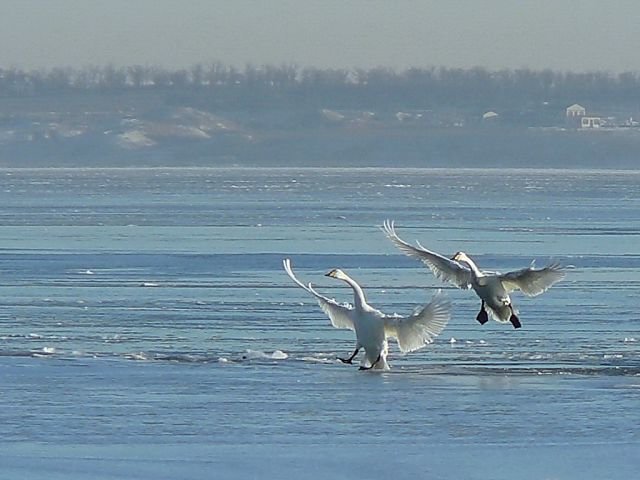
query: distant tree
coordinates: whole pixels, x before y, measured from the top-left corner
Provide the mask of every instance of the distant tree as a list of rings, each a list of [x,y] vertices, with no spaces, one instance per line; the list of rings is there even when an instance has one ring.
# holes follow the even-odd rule
[[[126,73],[128,80],[127,84],[135,88],[141,88],[149,84],[151,80],[150,72],[149,68],[141,65],[135,65],[127,68]]]
[[[205,76],[207,84],[211,87],[215,87],[229,84],[229,78],[228,67],[219,62],[216,62],[211,64],[207,70],[205,70]]]
[[[206,79],[204,67],[200,64],[197,64],[191,67],[189,76],[190,80],[190,84],[193,86],[200,87],[205,85]]]
[[[170,85],[179,89],[183,89],[189,86],[189,75],[187,71],[182,69],[171,72],[168,74],[169,78]]]
[[[482,68],[414,67],[399,71],[382,66],[368,69],[325,69],[292,65],[247,65],[242,69],[219,62],[197,64],[188,69],[171,70],[158,66],[87,66],[77,69],[58,67],[28,71],[13,68],[0,68],[0,95],[33,95],[75,91],[141,89],[168,89],[174,99],[194,99],[196,95],[205,95],[202,100],[218,107],[267,108],[289,105],[306,105],[313,108],[370,108],[371,104],[383,109],[426,108],[455,108],[476,111],[497,109],[521,112],[542,104],[566,105],[577,102],[598,105],[606,102],[624,104],[640,101],[640,75],[637,71],[614,74],[607,72],[562,72],[550,70],[532,70],[528,68],[493,70]]]
[[[125,68],[118,68],[111,64],[109,64],[103,68],[101,74],[99,82],[99,88],[109,90],[119,90],[125,88],[127,84],[127,76]]]
[[[69,89],[72,83],[72,69],[65,67],[55,67],[46,74],[44,80],[46,89],[52,91],[63,91]]]
[[[155,67],[151,67],[150,75],[151,84],[156,87],[166,88],[171,86],[171,78],[170,73],[166,70],[157,66],[153,66]]]

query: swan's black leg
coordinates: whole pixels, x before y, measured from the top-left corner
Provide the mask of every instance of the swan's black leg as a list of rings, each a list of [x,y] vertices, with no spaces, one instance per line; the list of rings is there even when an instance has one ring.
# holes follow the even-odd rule
[[[380,360],[381,358],[381,354],[379,354],[377,358],[369,367],[365,367],[361,366],[360,365],[359,370],[369,370],[373,368]]]
[[[510,319],[509,319],[515,329],[521,328],[521,324],[519,319],[515,313],[514,314],[513,309],[510,305],[511,313]]]
[[[359,352],[359,348],[356,348],[350,357],[347,359],[342,358],[338,357],[338,359],[344,363],[348,364],[352,364],[353,359],[354,359]]]
[[[484,299],[482,302],[480,311],[477,316],[476,319],[480,324],[484,325],[488,320],[488,315],[485,309],[485,304]]]

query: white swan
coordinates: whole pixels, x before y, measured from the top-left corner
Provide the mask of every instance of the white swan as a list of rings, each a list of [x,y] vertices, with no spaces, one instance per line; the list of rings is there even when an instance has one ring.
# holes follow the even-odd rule
[[[450,317],[450,302],[439,291],[429,304],[417,310],[409,317],[389,316],[370,306],[366,301],[364,292],[358,283],[340,269],[333,269],[325,275],[345,281],[354,290],[354,306],[341,304],[316,292],[311,283],[304,285],[293,273],[290,259],[283,259],[283,265],[286,272],[295,283],[315,297],[323,311],[327,314],[333,326],[337,328],[354,330],[356,334],[356,347],[348,359],[339,358],[342,362],[351,364],[361,348],[365,349],[365,358],[361,363],[360,370],[367,370],[372,368],[388,370],[389,366],[386,359],[388,351],[387,337],[396,338],[400,349],[404,353],[413,351],[433,342],[446,325]]]
[[[488,321],[488,312],[496,321],[504,323],[509,322],[516,328],[520,328],[521,324],[509,296],[510,291],[519,290],[528,296],[536,296],[544,292],[554,284],[564,278],[565,274],[563,267],[557,263],[552,263],[541,269],[533,269],[533,261],[530,267],[515,271],[502,274],[498,272],[483,271],[463,252],[458,252],[450,259],[425,248],[417,241],[417,247],[407,243],[398,237],[392,221],[386,220],[383,225],[383,230],[386,236],[394,243],[397,248],[409,256],[417,258],[427,265],[436,277],[443,281],[448,282],[461,289],[473,289],[482,302],[480,311],[476,318],[482,325]]]

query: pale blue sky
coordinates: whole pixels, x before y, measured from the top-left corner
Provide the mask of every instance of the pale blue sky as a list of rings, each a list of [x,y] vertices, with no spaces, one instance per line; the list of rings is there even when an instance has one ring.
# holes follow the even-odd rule
[[[173,68],[214,61],[237,65],[294,63],[302,66],[335,67],[362,67],[387,66],[398,68],[413,66],[486,67],[491,69],[529,67],[534,69],[640,71],[640,1],[632,0],[313,0],[0,0],[0,67],[36,68],[58,66],[154,64]]]

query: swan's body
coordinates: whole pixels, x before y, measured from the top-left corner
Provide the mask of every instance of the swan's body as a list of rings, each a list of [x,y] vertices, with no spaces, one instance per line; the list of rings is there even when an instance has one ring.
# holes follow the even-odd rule
[[[497,321],[502,323],[511,322],[514,328],[520,328],[521,324],[509,296],[510,291],[519,290],[528,296],[536,296],[544,292],[554,284],[564,278],[565,273],[562,267],[557,263],[552,263],[541,269],[534,269],[533,264],[529,267],[503,274],[498,272],[482,271],[477,266],[464,252],[458,252],[451,259],[429,250],[418,244],[414,246],[400,239],[396,233],[393,222],[384,221],[383,230],[387,237],[403,252],[407,255],[419,259],[428,266],[436,277],[443,281],[448,282],[461,289],[473,289],[482,302],[481,309],[476,319],[482,324],[486,323],[489,314]]]
[[[437,293],[431,302],[408,317],[388,316],[368,304],[363,291],[359,284],[340,269],[328,271],[327,276],[345,281],[354,291],[354,305],[342,305],[316,292],[311,284],[305,285],[293,274],[290,259],[283,259],[284,270],[296,284],[314,296],[334,327],[353,330],[356,334],[356,347],[349,359],[339,359],[346,363],[351,363],[362,347],[365,351],[365,357],[361,363],[361,369],[368,369],[372,368],[388,370],[389,366],[386,359],[388,351],[387,339],[391,337],[397,340],[400,350],[405,353],[419,349],[432,342],[445,327],[449,319],[450,302],[442,295]]]

